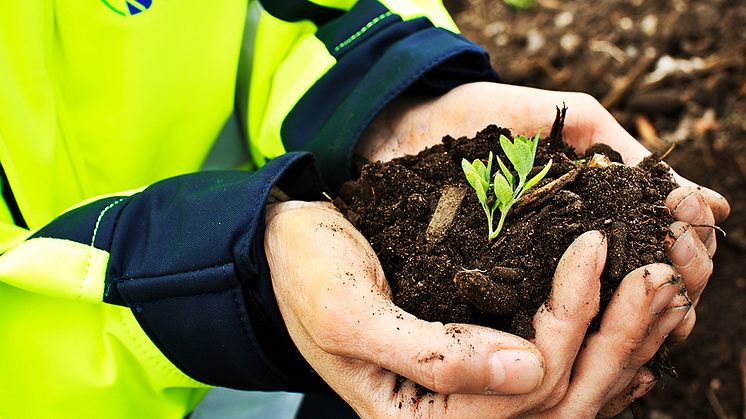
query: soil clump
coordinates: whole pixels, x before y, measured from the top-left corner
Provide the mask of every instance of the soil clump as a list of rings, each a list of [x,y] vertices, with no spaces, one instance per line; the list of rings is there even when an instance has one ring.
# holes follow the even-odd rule
[[[379,258],[392,289],[394,302],[407,311],[427,321],[479,324],[530,338],[534,335],[532,317],[549,296],[553,273],[563,253],[576,237],[589,230],[603,230],[609,241],[607,262],[602,276],[601,307],[605,308],[623,277],[638,267],[655,262],[670,263],[667,252],[668,225],[673,221],[663,202],[674,186],[666,165],[653,156],[634,167],[623,166],[620,155],[606,145],[596,145],[580,156],[562,141],[561,135],[564,113],[558,110],[557,120],[549,137],[540,141],[532,177],[551,159],[553,163],[546,177],[511,209],[502,232],[494,242],[488,242],[486,217],[461,168],[461,160],[486,159],[490,152],[508,161],[499,144],[500,134],[512,139],[509,130],[492,125],[477,133],[473,139],[444,137],[442,143],[413,156],[407,156],[384,163],[372,163],[363,167],[359,178],[343,185],[336,202],[346,216],[368,239]],[[444,211],[449,219],[436,235],[431,233],[434,213],[444,213],[440,206],[444,200],[457,207],[456,211]],[[455,195],[448,189],[467,191]]]

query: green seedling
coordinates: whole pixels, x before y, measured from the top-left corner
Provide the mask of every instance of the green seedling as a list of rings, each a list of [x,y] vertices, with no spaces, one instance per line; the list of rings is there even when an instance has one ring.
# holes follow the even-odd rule
[[[488,226],[488,240],[492,241],[499,235],[509,210],[523,195],[527,191],[543,179],[548,172],[552,164],[551,159],[540,172],[530,179],[526,180],[533,167],[541,130],[532,138],[528,138],[521,135],[517,136],[513,142],[503,135],[500,136],[500,146],[510,162],[517,175],[517,179],[499,157],[495,155],[500,169],[492,176],[493,153],[490,152],[486,166],[479,158],[470,163],[467,159],[462,159],[462,168],[468,182],[474,190],[487,218]],[[495,210],[499,210],[501,214],[497,227],[493,229],[493,221]],[[495,200],[490,204],[488,196],[491,190]]]

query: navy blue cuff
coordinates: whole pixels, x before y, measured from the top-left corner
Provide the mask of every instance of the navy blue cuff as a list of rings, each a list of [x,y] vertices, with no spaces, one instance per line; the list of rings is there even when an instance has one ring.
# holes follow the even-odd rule
[[[308,150],[315,154],[322,176],[331,189],[335,190],[350,177],[352,154],[360,136],[380,111],[406,90],[415,89],[420,93],[439,95],[464,83],[499,80],[490,63],[489,57],[483,49],[465,38],[442,28],[436,28],[425,18],[404,21],[375,0],[362,0],[348,13],[319,29],[317,34],[338,61],[301,99],[283,122],[281,134],[287,150]]]
[[[142,328],[165,356],[187,375],[204,383],[240,389],[302,391],[326,390],[325,384],[304,360],[289,337],[274,296],[264,250],[265,207],[271,187],[276,184],[293,199],[318,200],[324,189],[309,153],[294,152],[274,159],[256,172],[228,171],[200,172],[163,180],[132,196],[107,198],[66,213],[38,232],[36,236],[68,239],[94,246],[110,253],[103,301],[130,307]]]

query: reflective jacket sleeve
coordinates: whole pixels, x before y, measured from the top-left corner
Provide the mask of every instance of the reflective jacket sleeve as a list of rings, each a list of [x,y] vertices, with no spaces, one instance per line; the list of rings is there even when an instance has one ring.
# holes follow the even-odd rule
[[[261,168],[255,172],[206,172],[166,179],[140,191],[99,198],[66,213],[34,233],[3,224],[0,228],[4,251],[0,263],[0,417],[167,417],[183,417],[210,384],[237,388],[307,390],[321,385],[292,345],[277,310],[263,252],[263,210],[267,194],[274,182],[295,199],[317,199],[321,185],[313,180],[310,156],[291,151],[310,150],[332,189],[349,175],[350,155],[361,132],[384,106],[407,88],[438,94],[464,82],[496,79],[485,52],[460,36],[439,3],[426,0],[383,1],[267,0],[256,25],[246,108],[252,155]]]
[[[461,36],[440,2],[432,0],[362,0],[357,2],[340,0],[263,0],[253,41],[253,60],[248,98],[248,123],[253,155],[258,164],[287,150],[309,150],[315,154],[322,174],[333,191],[350,176],[351,156],[358,139],[377,113],[407,88],[436,95],[464,83],[478,81],[496,81],[497,77],[484,50]]]
[[[274,184],[294,199],[319,199],[322,186],[309,153],[288,153],[270,161],[256,172],[232,171],[208,171],[166,179],[137,192],[103,197],[68,211],[31,235],[23,234],[0,257],[0,351],[0,417],[143,417],[183,417],[200,397],[208,384],[244,389],[304,391],[324,387],[294,347],[283,324],[273,294],[263,247],[265,203]]]

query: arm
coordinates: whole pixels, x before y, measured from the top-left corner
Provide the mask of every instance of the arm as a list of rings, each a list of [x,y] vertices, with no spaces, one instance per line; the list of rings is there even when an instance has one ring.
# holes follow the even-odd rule
[[[271,186],[280,185],[288,195],[303,199],[317,198],[321,189],[308,154],[291,153],[274,160],[256,172],[204,172],[167,179],[135,193],[104,197],[65,213],[0,256],[0,310],[3,322],[0,332],[0,367],[3,371],[0,413],[7,417],[67,415],[92,418],[109,409],[114,417],[128,417],[150,412],[157,417],[182,417],[201,397],[208,384],[247,389],[315,390],[323,387],[289,341],[270,287],[263,248],[264,206]]]
[[[486,53],[479,47],[459,35],[452,21],[438,1],[382,1],[367,0],[357,2],[327,1],[314,3],[306,1],[267,1],[259,19],[252,66],[247,119],[254,157],[259,164],[288,150],[308,150],[316,155],[321,173],[333,191],[350,176],[352,153],[359,138],[375,116],[405,90],[413,90],[432,97],[468,82],[497,80]],[[298,20],[304,10],[315,12],[313,20]]]
[[[321,385],[291,344],[274,301],[261,247],[264,202],[269,185],[280,178],[290,180],[282,187],[294,198],[309,199],[319,188],[308,183],[312,176],[282,166],[298,156],[285,156],[268,164],[255,174],[230,174],[231,195],[214,185],[228,180],[205,173],[169,179],[141,191],[99,199],[66,213],[34,233],[4,223],[10,237],[2,242],[7,250],[0,260],[3,324],[0,328],[0,361],[3,372],[1,413],[10,417],[30,414],[94,416],[104,410],[128,417],[144,411],[163,417],[180,417],[195,404],[209,384],[258,389],[315,389]],[[358,135],[375,114],[404,89],[415,86],[440,93],[464,81],[495,79],[484,52],[451,31],[453,25],[439,4],[426,2],[390,2],[392,10],[377,2],[362,2],[347,12],[338,6],[331,15],[305,1],[269,1],[257,24],[253,69],[249,81],[247,117],[253,155],[258,164],[294,149],[316,150],[331,184],[347,177],[349,158]],[[40,392],[46,395],[44,400],[31,399]]]

